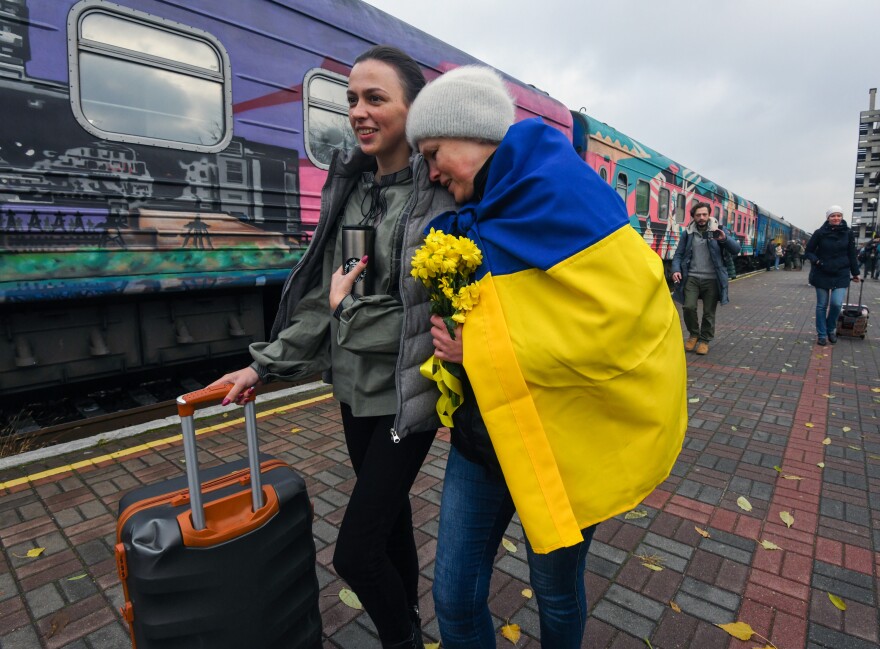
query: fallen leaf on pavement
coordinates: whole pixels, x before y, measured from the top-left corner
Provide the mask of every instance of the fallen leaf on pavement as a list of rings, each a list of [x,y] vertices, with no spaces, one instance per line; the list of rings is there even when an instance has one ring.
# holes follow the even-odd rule
[[[633,510],[626,513],[624,517],[625,520],[630,520],[643,518],[647,516],[647,511],[641,510]]]
[[[501,627],[501,633],[503,637],[504,637],[512,643],[516,644],[520,638],[521,634],[519,625],[515,624],[508,624]]]
[[[342,588],[339,593],[340,600],[352,609],[363,610],[363,606],[355,593],[348,589]]]
[[[828,596],[833,605],[840,610],[843,611],[847,610],[847,606],[845,602],[839,596],[829,593],[828,592]]]
[[[50,623],[50,628],[46,635],[47,640],[63,630],[66,627],[70,620],[68,614],[64,611],[59,611],[52,616],[49,621]]]
[[[750,639],[754,633],[753,629],[747,623],[741,622],[733,622],[735,623],[721,624],[715,624],[717,626],[725,631],[732,636],[744,641]]]

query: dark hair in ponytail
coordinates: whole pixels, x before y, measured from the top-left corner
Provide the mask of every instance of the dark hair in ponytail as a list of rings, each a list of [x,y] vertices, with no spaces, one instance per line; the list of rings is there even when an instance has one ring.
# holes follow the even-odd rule
[[[418,94],[425,85],[426,80],[418,63],[406,53],[396,47],[385,45],[377,45],[364,52],[355,59],[355,64],[367,60],[376,60],[387,64],[395,69],[405,93],[407,104],[412,104]]]

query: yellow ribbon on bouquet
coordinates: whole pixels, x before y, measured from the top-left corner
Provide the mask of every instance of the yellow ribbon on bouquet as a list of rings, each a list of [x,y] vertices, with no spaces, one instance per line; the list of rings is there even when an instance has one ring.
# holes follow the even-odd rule
[[[453,424],[452,415],[463,401],[463,392],[461,381],[449,371],[443,362],[433,356],[420,366],[420,372],[424,377],[436,382],[441,394],[437,402],[436,409],[442,424],[451,428]]]

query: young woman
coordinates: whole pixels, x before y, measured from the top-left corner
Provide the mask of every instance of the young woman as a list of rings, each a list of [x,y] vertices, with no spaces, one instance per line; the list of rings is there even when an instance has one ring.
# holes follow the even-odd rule
[[[451,338],[440,317],[432,316],[435,354],[441,360],[465,364],[464,403],[453,416],[452,444],[442,494],[433,590],[443,646],[447,649],[488,649],[497,646],[487,601],[494,556],[515,509],[526,531],[531,583],[538,603],[542,646],[554,649],[580,648],[588,615],[584,582],[585,560],[596,523],[632,508],[666,478],[680,450],[686,424],[685,362],[680,340],[679,319],[666,288],[662,264],[631,226],[622,200],[578,156],[563,134],[535,118],[514,125],[514,105],[500,77],[489,68],[467,66],[450,71],[426,86],[410,109],[406,135],[427,161],[432,179],[453,195],[460,208],[435,219],[430,226],[472,238],[484,255],[477,272],[480,300]]]
[[[359,145],[354,151],[333,156],[324,190],[320,219],[308,249],[287,280],[269,342],[250,345],[253,365],[221,377],[215,384],[232,383],[225,405],[263,382],[326,372],[340,406],[347,447],[357,480],[338,535],[333,561],[337,573],[350,584],[375,624],[384,648],[423,647],[418,616],[418,563],[408,494],[440,424],[435,411],[436,386],[420,375],[418,366],[432,354],[427,294],[409,274],[409,261],[422,240],[428,218],[452,206],[451,198],[430,183],[425,165],[410,167],[411,150],[404,134],[408,109],[426,81],[416,61],[394,47],[378,46],[359,56],[350,74],[348,87],[349,119]],[[375,237],[374,252],[343,274],[341,226],[372,227]],[[372,293],[360,296],[352,294],[353,283],[368,264],[372,279]]]
[[[805,257],[811,261],[809,283],[815,287],[817,296],[816,317],[817,345],[824,346],[829,342],[833,344],[837,343],[836,327],[845,294],[850,281],[859,282],[859,267],[856,255],[854,236],[843,218],[842,208],[835,205],[826,210],[826,221],[812,236],[805,249]]]

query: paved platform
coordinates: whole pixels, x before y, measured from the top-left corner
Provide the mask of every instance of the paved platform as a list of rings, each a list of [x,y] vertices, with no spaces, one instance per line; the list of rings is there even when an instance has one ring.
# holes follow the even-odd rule
[[[731,284],[731,304],[719,309],[718,331],[708,356],[688,355],[690,423],[684,449],[671,475],[639,508],[642,518],[618,517],[599,526],[589,559],[587,585],[592,610],[584,647],[624,649],[653,649],[762,648],[766,641],[756,636],[748,643],[732,638],[714,624],[743,621],[780,649],[865,649],[878,647],[880,568],[880,282],[868,281],[864,300],[875,313],[866,340],[841,339],[836,346],[816,347],[813,323],[815,298],[805,272],[778,271],[747,276]],[[113,558],[116,502],[127,489],[180,474],[183,450],[175,428],[166,428],[0,472],[0,645],[4,649],[121,649],[130,645],[118,609],[123,600]],[[346,454],[337,406],[327,395],[299,395],[259,406],[263,449],[288,461],[305,475],[314,504],[325,648],[357,649],[379,647],[368,616],[341,603],[337,594],[343,586],[330,565],[334,542],[354,479]],[[436,640],[437,630],[430,593],[438,511],[449,436],[439,435],[411,494],[420,552],[422,607],[426,634]],[[538,648],[538,618],[534,601],[522,596],[529,580],[520,526],[512,523],[507,535],[518,551],[500,550],[493,579],[491,607],[497,624],[517,623],[524,633],[517,647]],[[200,423],[203,463],[241,458],[244,448],[234,411]],[[832,605],[829,593],[845,601],[845,612]],[[779,513],[789,511],[795,522],[788,528]],[[753,508],[746,512],[736,502],[744,496]],[[32,548],[45,548],[38,557],[26,556]],[[781,549],[766,550],[761,543],[767,540]],[[498,647],[513,646],[499,635]]]

